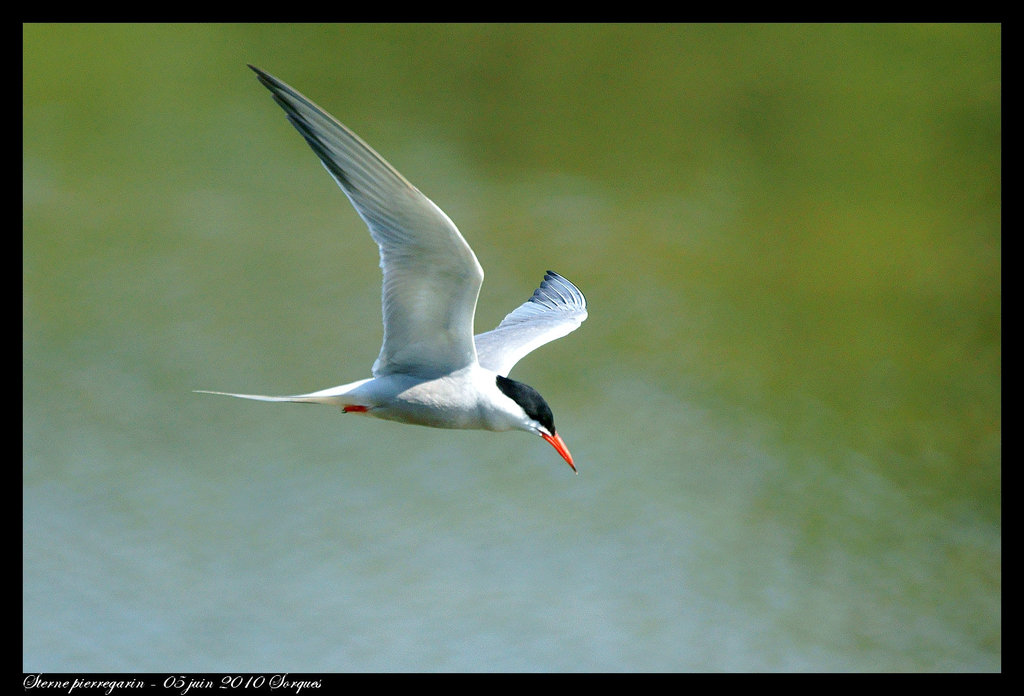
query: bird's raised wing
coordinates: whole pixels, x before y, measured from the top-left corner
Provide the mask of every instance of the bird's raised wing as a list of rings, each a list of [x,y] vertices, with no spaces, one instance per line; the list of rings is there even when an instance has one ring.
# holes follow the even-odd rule
[[[405,373],[431,377],[471,364],[476,357],[473,336],[473,317],[484,273],[475,255],[450,218],[362,140],[318,106],[280,80],[250,65],[284,111],[292,125],[301,133],[368,226],[372,237],[379,247],[383,277],[382,301],[384,332],[383,344],[372,374]]]
[[[568,280],[552,271],[548,271],[539,287],[530,299],[507,315],[496,328],[475,337],[477,355],[480,365],[506,377],[515,364],[526,355],[542,345],[564,336],[578,328],[587,317],[586,300],[580,290]]]

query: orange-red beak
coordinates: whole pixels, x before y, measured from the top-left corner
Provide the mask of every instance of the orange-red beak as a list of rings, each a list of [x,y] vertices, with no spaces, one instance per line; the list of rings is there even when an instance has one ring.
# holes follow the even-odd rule
[[[573,470],[576,473],[578,473],[573,463],[572,457],[567,447],[561,437],[557,433],[550,435],[542,431],[539,433],[543,439],[553,446]]]

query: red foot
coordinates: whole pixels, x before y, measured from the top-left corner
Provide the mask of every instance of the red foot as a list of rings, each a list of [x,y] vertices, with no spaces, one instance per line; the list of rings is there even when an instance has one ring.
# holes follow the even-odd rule
[[[344,413],[356,412],[361,413],[368,411],[368,407],[360,405],[347,405],[342,408]]]

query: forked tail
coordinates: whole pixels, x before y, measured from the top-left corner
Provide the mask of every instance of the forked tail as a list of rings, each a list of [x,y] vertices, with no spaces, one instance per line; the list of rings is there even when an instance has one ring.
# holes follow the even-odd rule
[[[286,396],[275,396],[233,393],[207,390],[194,390],[195,393],[222,395],[258,401],[272,402],[314,403],[338,406],[344,408],[358,406],[358,399],[354,402],[351,395],[352,391],[370,380],[367,379],[306,394]],[[359,408],[351,408],[347,410],[359,411]]]
[[[214,394],[259,401],[272,402],[318,403],[327,404],[335,404],[340,403],[336,397],[316,396],[314,394],[287,396],[276,396],[232,393],[206,390],[192,390],[196,393]]]

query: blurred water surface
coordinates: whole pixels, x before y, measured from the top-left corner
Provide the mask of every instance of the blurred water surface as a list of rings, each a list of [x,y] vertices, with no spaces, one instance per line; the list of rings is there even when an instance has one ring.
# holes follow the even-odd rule
[[[869,671],[992,671],[1001,669],[1001,27],[990,25],[386,25],[25,25],[23,57],[23,346],[24,660],[26,671]],[[477,329],[488,329],[531,292],[549,267],[574,280],[588,296],[591,317],[579,331],[530,355],[512,374],[544,393],[581,470],[577,478],[542,440],[518,434],[437,431],[341,415],[332,409],[242,402],[191,393],[194,388],[291,394],[367,377],[380,342],[378,257],[364,225],[245,64],[249,61],[287,81],[353,128],[454,219],[486,268]]]

